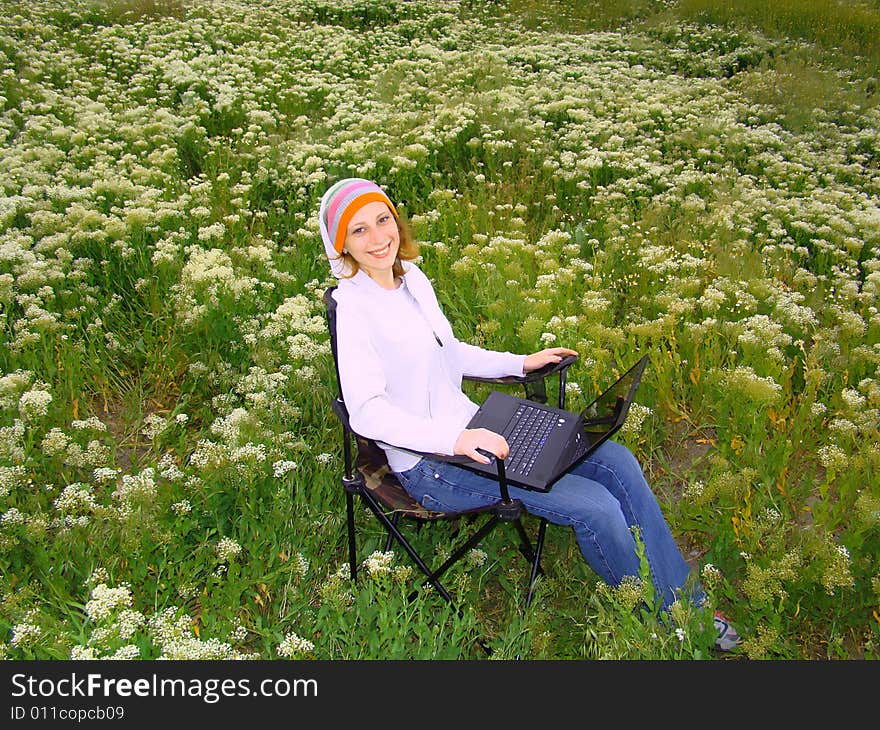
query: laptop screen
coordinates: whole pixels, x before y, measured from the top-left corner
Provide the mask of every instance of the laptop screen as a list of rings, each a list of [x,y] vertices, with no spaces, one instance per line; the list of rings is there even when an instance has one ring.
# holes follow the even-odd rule
[[[622,425],[637,388],[648,359],[646,354],[613,384],[601,394],[580,413],[583,419],[583,429],[587,434],[601,435],[612,429]]]

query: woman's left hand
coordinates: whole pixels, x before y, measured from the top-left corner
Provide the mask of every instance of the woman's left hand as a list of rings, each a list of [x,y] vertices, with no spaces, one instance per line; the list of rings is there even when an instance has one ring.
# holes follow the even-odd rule
[[[564,356],[575,355],[579,354],[574,350],[562,347],[554,347],[545,349],[527,356],[525,360],[523,369],[525,373],[537,370],[551,363],[557,363],[561,361]]]

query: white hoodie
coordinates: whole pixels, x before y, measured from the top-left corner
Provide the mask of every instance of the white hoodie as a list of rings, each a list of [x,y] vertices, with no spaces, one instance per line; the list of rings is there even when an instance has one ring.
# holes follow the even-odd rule
[[[459,341],[439,306],[431,283],[417,265],[405,263],[406,272],[398,289],[390,291],[380,287],[362,270],[350,279],[341,278],[334,296],[337,303],[337,355],[342,392],[352,428],[361,435],[381,442],[393,471],[405,471],[418,463],[420,457],[394,448],[390,444],[417,451],[453,455],[456,440],[478,408],[461,390],[462,376],[497,377],[523,374],[525,355],[487,350]]]
[[[459,341],[439,306],[431,283],[417,266],[405,261],[401,287],[392,291],[381,288],[363,270],[347,279],[344,263],[334,249],[324,220],[327,198],[325,193],[319,212],[319,226],[332,274],[340,280],[333,297],[337,303],[337,358],[342,392],[352,428],[358,433],[381,443],[386,452],[390,468],[399,472],[412,468],[421,458],[393,446],[416,451],[452,455],[456,440],[479,407],[461,391],[462,376],[499,377],[523,374],[525,356],[487,350]]]

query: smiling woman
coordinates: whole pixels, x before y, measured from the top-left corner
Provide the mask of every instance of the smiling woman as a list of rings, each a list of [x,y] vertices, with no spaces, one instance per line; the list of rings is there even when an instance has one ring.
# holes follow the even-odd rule
[[[458,340],[439,305],[431,283],[415,263],[398,261],[399,218],[389,198],[377,184],[361,179],[347,179],[332,185],[322,198],[319,216],[325,249],[331,262],[350,257],[360,268],[352,275],[342,275],[333,296],[336,301],[337,364],[340,384],[352,428],[361,436],[379,441],[401,486],[426,509],[442,513],[484,508],[497,500],[498,486],[494,479],[441,459],[412,452],[465,456],[488,465],[490,454],[502,460],[510,456],[510,446],[502,433],[469,425],[478,407],[461,389],[463,377],[519,376],[578,353],[565,347],[548,348],[527,356],[481,348]],[[644,559],[656,594],[651,600],[665,612],[680,599],[702,610],[706,596],[691,574],[636,458],[625,446],[609,440],[569,469],[547,492],[511,486],[510,493],[529,513],[571,528],[586,562],[610,587],[639,579]],[[740,642],[736,630],[716,617],[717,648],[732,649]]]
[[[385,289],[395,288],[393,266],[396,260],[400,242],[400,237],[396,221],[388,205],[380,201],[374,201],[367,204],[355,214],[348,228],[343,253],[351,256],[359,266],[372,279]]]

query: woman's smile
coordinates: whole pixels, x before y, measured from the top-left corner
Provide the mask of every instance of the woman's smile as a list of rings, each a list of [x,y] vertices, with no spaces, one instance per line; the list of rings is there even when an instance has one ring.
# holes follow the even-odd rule
[[[391,250],[391,243],[389,240],[383,247],[367,252],[368,254],[377,258],[383,258],[389,254]]]

